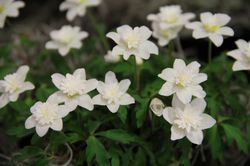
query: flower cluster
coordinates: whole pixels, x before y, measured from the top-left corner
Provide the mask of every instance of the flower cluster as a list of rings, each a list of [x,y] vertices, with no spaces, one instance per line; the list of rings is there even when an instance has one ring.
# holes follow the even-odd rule
[[[179,32],[182,30],[183,26],[187,24],[190,20],[194,18],[196,16],[192,13],[183,13],[181,7],[178,5],[172,5],[168,6],[160,7],[160,12],[157,14],[152,14],[148,15],[147,19],[152,22],[153,36],[158,39],[158,44],[161,46],[166,46],[169,42],[177,37]]]

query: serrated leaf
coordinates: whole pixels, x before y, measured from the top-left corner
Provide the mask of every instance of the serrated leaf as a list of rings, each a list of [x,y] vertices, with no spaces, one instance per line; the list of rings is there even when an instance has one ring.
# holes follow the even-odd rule
[[[117,113],[118,116],[123,123],[124,124],[126,124],[127,114],[127,110],[125,106],[120,106],[120,107]]]

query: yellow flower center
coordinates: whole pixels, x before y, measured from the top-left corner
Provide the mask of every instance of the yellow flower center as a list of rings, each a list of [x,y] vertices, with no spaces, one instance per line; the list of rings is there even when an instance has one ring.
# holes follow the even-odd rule
[[[12,75],[7,75],[5,78],[5,91],[11,93],[13,93],[19,90],[21,87],[20,81],[15,77],[18,77],[14,74]]]
[[[175,80],[176,86],[177,86],[181,88],[184,88],[186,85],[188,81],[188,77],[185,75],[180,75],[176,77],[176,82]]]
[[[80,4],[86,3],[85,2],[86,0],[79,0]]]
[[[170,37],[169,36],[169,32],[166,30],[165,30],[161,32],[162,36],[166,38]]]
[[[219,26],[217,25],[211,25],[205,24],[204,27],[205,31],[211,33],[212,33],[218,30],[219,28]]]
[[[139,42],[138,38],[137,37],[133,35],[130,35],[125,38],[125,42],[127,46],[129,49],[134,48],[136,48],[138,46]]]
[[[167,16],[165,21],[170,24],[173,24],[177,22],[177,18],[176,14],[170,14],[169,16],[168,14],[168,18]]]
[[[0,5],[0,13],[3,13],[5,9],[6,8],[2,5]]]

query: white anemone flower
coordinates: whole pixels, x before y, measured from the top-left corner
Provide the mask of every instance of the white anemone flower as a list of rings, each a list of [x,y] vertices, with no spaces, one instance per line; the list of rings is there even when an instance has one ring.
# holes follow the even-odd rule
[[[164,80],[166,81],[161,88],[159,92],[159,94],[165,96],[169,96],[176,93],[177,97],[185,104],[190,102],[192,98],[192,96],[194,96],[198,98],[203,98],[206,96],[206,92],[203,89],[199,84],[207,80],[207,75],[203,73],[199,73],[199,69],[201,65],[197,62],[195,61],[187,65],[185,63],[182,59],[176,59],[174,63],[173,68],[167,68],[162,71],[158,76]]]
[[[200,18],[201,22],[197,21],[186,25],[186,28],[191,29],[193,30],[193,34],[192,34],[195,39],[208,38],[214,43],[214,45],[218,47],[222,45],[223,41],[223,36],[232,36],[234,35],[234,31],[229,27],[228,27],[224,25],[228,24],[231,19],[231,17],[226,14],[219,13],[213,14],[209,12],[205,12],[200,14]]]
[[[246,70],[250,70],[250,41],[248,42],[244,40],[240,39],[235,42],[238,48],[238,49],[233,50],[227,53],[227,55],[232,57],[232,58],[236,59],[236,61],[233,65],[233,71]]]
[[[96,79],[92,79],[86,80],[86,76],[85,69],[81,68],[82,69],[78,69],[72,74],[66,74],[66,77],[61,74],[57,73],[52,75],[52,81],[54,84],[59,90],[59,91],[54,93],[50,98],[51,98],[60,103],[63,103],[71,109],[71,111],[75,110],[78,106],[88,109],[89,111],[93,110],[94,106],[91,98],[87,93],[93,90],[97,87],[98,82]]]
[[[108,51],[108,52],[104,57],[105,61],[109,63],[118,63],[120,61],[121,57],[120,56],[122,55],[114,55],[112,51]],[[135,57],[136,59],[136,64],[139,65],[143,64],[143,60],[139,57]]]
[[[181,139],[186,136],[189,141],[195,144],[201,144],[203,139],[203,134],[202,130],[210,128],[216,123],[215,119],[214,119],[209,115],[204,113],[204,111],[206,107],[206,103],[204,99],[195,98],[192,102],[187,104],[183,104],[175,95],[172,102],[172,107],[168,107],[164,109],[163,114],[164,119],[170,123],[172,125],[171,130],[171,140],[176,140]]]
[[[56,101],[55,103],[54,99],[49,98],[46,102],[38,102],[33,105],[30,110],[32,114],[25,122],[25,127],[26,129],[30,129],[35,127],[36,133],[41,137],[45,135],[48,132],[49,128],[56,131],[61,131],[63,127],[63,123],[62,118],[66,116],[69,111],[69,108],[64,105],[59,105]]]
[[[21,8],[25,6],[25,3],[23,1],[7,0],[1,0],[0,3],[0,28],[3,28],[5,24],[6,17],[18,17],[19,15],[19,8]]]
[[[160,117],[160,115],[161,117],[165,106],[163,102],[159,99],[157,98],[153,98],[151,102],[150,103],[150,108],[151,110],[155,115]]]
[[[98,6],[101,2],[101,0],[65,0],[64,2],[60,4],[60,8],[59,6],[60,11],[64,11],[67,10],[67,12],[66,17],[68,21],[72,21],[77,16],[81,16],[81,17],[85,15],[86,13],[86,9],[89,7]]]
[[[106,73],[105,78],[105,82],[99,81],[97,88],[97,91],[100,93],[94,97],[93,100],[94,104],[99,105],[106,105],[108,108],[112,113],[116,113],[121,105],[129,105],[135,103],[135,102],[134,98],[127,93],[126,92],[128,89],[131,83],[129,79],[126,79],[119,82],[118,81],[114,73],[110,71]]]
[[[152,42],[148,40],[152,34],[152,30],[151,32],[146,26],[137,27],[133,28],[127,25],[123,25],[123,26],[117,28],[117,33],[115,32],[110,32],[106,35],[107,37],[112,39],[117,45],[112,49],[113,54],[118,55],[123,55],[124,60],[128,60],[131,55],[144,59],[148,59],[150,58],[150,54],[155,54],[157,55],[159,51],[157,46]]]
[[[33,84],[31,82],[27,82],[25,81],[27,73],[28,73],[29,69],[29,67],[27,66],[20,66],[16,72],[16,73],[6,75],[3,80],[0,80],[0,95],[1,93],[0,100],[0,108],[2,108],[8,104],[10,102],[14,102],[18,99],[20,94],[28,90],[31,90],[35,88]]]
[[[184,13],[179,5],[170,5],[168,6],[160,7],[160,12],[157,14],[152,14],[148,15],[147,19],[151,21],[156,22],[158,23],[161,29],[172,28],[181,27],[181,28],[188,23],[189,23],[189,21],[195,17],[195,14],[191,13]]]
[[[67,26],[63,26],[60,30],[55,30],[50,33],[50,38],[51,36],[52,40],[47,42],[45,46],[48,49],[58,49],[59,53],[63,56],[66,56],[69,52],[71,48],[80,49],[82,45],[82,40],[88,37],[88,33],[79,29],[81,28],[77,26],[73,27],[69,25],[65,25]]]

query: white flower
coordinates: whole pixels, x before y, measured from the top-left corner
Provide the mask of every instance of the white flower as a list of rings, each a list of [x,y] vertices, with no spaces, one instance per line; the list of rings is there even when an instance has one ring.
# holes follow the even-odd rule
[[[0,28],[3,28],[5,23],[6,17],[18,17],[19,13],[19,8],[21,8],[25,6],[25,3],[22,1],[6,0],[1,0],[0,3]]]
[[[200,64],[196,61],[191,63],[186,66],[185,62],[184,61],[180,59],[176,59],[174,63],[174,64],[173,68],[167,68],[162,71],[158,76],[164,80],[166,81],[159,91],[159,94],[165,96],[169,96],[175,93],[176,93],[177,97],[184,103],[189,103],[191,100],[193,95],[194,96],[198,98],[204,98],[206,95],[205,91],[203,91],[203,89],[199,84],[207,80],[207,75],[203,73],[199,73]]]
[[[129,79],[126,79],[119,82],[118,81],[116,78],[115,74],[112,72],[110,71],[106,73],[105,78],[105,82],[99,81],[97,88],[97,91],[101,94],[99,94],[93,98],[93,100],[94,104],[101,105],[106,105],[108,108],[112,113],[116,113],[118,110],[120,105],[129,105],[135,103],[135,101],[133,97],[132,97],[127,93],[126,92],[128,89],[131,83]]]
[[[120,61],[120,55],[116,55],[111,52],[113,51],[108,51],[106,55],[104,57],[105,61],[111,63],[116,63]]]
[[[157,14],[152,14],[148,15],[147,19],[151,21],[159,23],[160,28],[163,29],[170,28],[183,27],[183,25],[187,24],[190,20],[194,18],[196,16],[192,13],[182,13],[182,10],[180,6],[178,5],[172,5],[168,6],[160,7],[160,12]]]
[[[172,123],[171,132],[171,140],[176,140],[181,139],[186,136],[191,143],[198,144],[198,145],[202,143],[203,138],[203,134],[202,130],[207,129],[212,127],[216,122],[212,117],[207,114],[203,113],[206,107],[206,103],[204,99],[200,99],[196,98],[192,102],[187,104],[183,104],[178,98],[174,96],[173,99],[172,103],[172,107],[168,107],[164,109],[163,114],[164,119],[170,123],[171,125]]]
[[[250,70],[250,42],[246,42],[245,40],[240,39],[235,42],[238,48],[238,49],[233,50],[227,53],[227,55],[232,57],[237,60],[236,61],[233,65],[233,71],[246,70]]]
[[[223,42],[223,36],[232,36],[234,35],[234,31],[229,27],[225,26],[231,19],[228,15],[219,13],[215,14],[213,14],[209,12],[205,12],[200,14],[200,18],[201,22],[196,21],[186,25],[187,28],[193,30],[193,36],[195,39],[199,39],[208,37],[217,47],[221,46]]]
[[[94,108],[93,103],[91,98],[87,93],[93,90],[97,87],[98,82],[96,79],[92,79],[86,80],[86,78],[85,69],[81,68],[82,69],[78,69],[72,74],[66,74],[66,77],[61,74],[57,73],[52,75],[52,81],[54,84],[59,90],[59,91],[54,93],[50,98],[51,98],[60,103],[63,103],[71,109],[71,111],[75,110],[77,106],[80,106],[85,108],[91,111]]]
[[[158,117],[162,116],[163,111],[165,106],[161,100],[157,98],[156,98],[152,99],[152,100],[150,104],[150,108],[156,116],[160,116]]]
[[[152,34],[152,33],[148,28],[144,26],[140,27],[135,27],[133,30],[130,26],[126,25],[117,28],[117,33],[113,32],[109,32],[106,36],[114,41],[114,42],[118,45],[113,48],[112,53],[115,55],[123,55],[123,57],[126,61],[132,55],[134,55],[143,59],[149,59],[151,53],[152,54],[158,54],[158,49],[156,45],[152,42],[148,40]]]
[[[63,127],[63,123],[62,118],[66,116],[69,111],[68,109],[69,108],[64,105],[58,105],[58,103],[55,103],[54,100],[49,98],[46,102],[38,102],[33,105],[30,110],[32,114],[25,122],[25,128],[28,129],[35,127],[36,131],[37,134],[41,137],[45,135],[48,132],[49,128],[56,131],[61,131]]]
[[[72,21],[76,16],[81,16],[81,17],[85,15],[86,11],[87,8],[90,7],[96,6],[100,4],[101,2],[101,0],[65,0],[64,2],[60,4],[60,11],[63,11],[68,10],[66,16],[66,17],[68,21]]]
[[[88,37],[88,33],[84,31],[80,31],[80,27],[74,26],[76,27],[69,26],[71,25],[65,25],[67,26],[63,26],[60,30],[55,30],[50,33],[50,37],[52,38],[52,41],[48,41],[45,46],[48,49],[58,49],[59,53],[63,56],[66,56],[70,50],[71,48],[80,49],[82,45],[82,40]]]
[[[3,80],[0,80],[0,95],[1,93],[0,100],[0,108],[4,107],[6,105],[10,102],[16,102],[20,94],[28,90],[31,90],[35,88],[33,84],[30,82],[25,82],[26,77],[28,70],[29,72],[29,67],[27,66],[22,66],[20,67],[19,67],[16,73],[10,74],[5,76]]]

